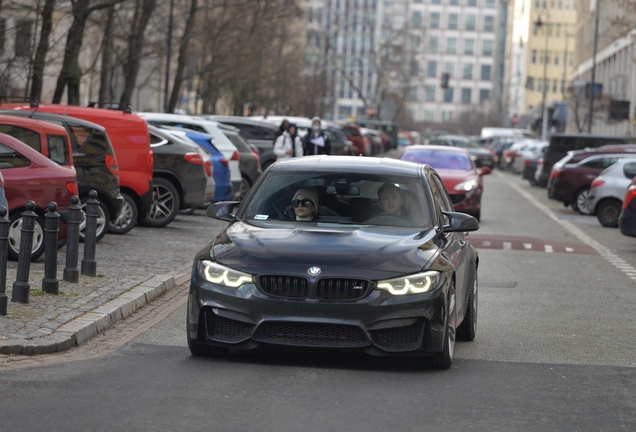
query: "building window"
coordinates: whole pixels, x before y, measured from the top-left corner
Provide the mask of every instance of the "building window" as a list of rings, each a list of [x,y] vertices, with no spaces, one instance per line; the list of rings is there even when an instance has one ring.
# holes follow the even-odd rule
[[[447,38],[446,45],[446,53],[449,54],[456,54],[457,50],[457,38]]]
[[[475,31],[476,27],[476,15],[472,14],[467,14],[466,16],[465,29],[468,31]]]
[[[429,36],[429,41],[428,52],[431,53],[438,53],[439,49],[439,38],[435,36],[431,36],[430,38]]]
[[[456,14],[452,13],[448,15],[448,29],[457,29],[458,27],[458,14]]]
[[[418,87],[416,86],[414,86],[409,88],[408,96],[408,100],[411,101],[417,101],[418,95]]]
[[[449,74],[449,77],[451,77],[455,75],[455,63],[454,63],[449,62],[445,63],[445,72]]]
[[[467,0],[466,2],[466,6],[472,7],[477,6],[477,0]]]
[[[461,91],[461,103],[465,104],[469,104],[471,103],[472,95],[472,90],[469,88],[462,88]]]
[[[441,4],[441,0],[432,0],[431,3],[432,4]]]
[[[557,53],[554,57],[554,64],[558,66],[560,62],[560,57]]]
[[[418,51],[419,51],[421,46],[421,37],[419,36],[413,36],[411,37],[411,41],[412,49]],[[364,38],[362,39],[363,43],[363,53],[364,51],[364,42],[366,38]]]
[[[464,63],[462,67],[462,78],[465,79],[472,79],[473,77],[473,64],[471,63]]]
[[[531,58],[531,62],[532,64],[536,64],[537,62],[537,50],[532,50]]]
[[[485,40],[483,41],[482,42],[482,55],[487,56],[492,56],[493,45],[493,41]]]
[[[15,42],[15,56],[19,58],[30,57],[32,50],[32,42],[33,20],[17,20],[15,29],[16,33]]]
[[[496,3],[495,0],[485,0],[485,7],[490,8],[494,8],[496,7]]]
[[[442,111],[442,123],[448,123],[452,122],[453,118],[453,112],[451,111]]]
[[[410,75],[413,76],[418,76],[419,72],[419,62],[416,60],[411,60],[410,65]]]
[[[444,89],[443,98],[443,102],[450,103],[454,102],[453,101],[453,89],[454,88],[450,87],[446,89]]]
[[[475,40],[473,39],[465,39],[464,42],[464,54],[469,55],[474,55],[475,51]]]
[[[430,23],[429,27],[432,29],[439,29],[440,25],[440,13],[431,13],[430,19]]]
[[[484,19],[484,24],[483,31],[486,32],[493,32],[494,30],[494,16],[485,16]]]
[[[435,120],[435,110],[427,109],[425,110],[424,111],[424,121],[430,122],[434,122]]]
[[[436,77],[437,75],[437,62],[435,61],[428,61],[427,68],[427,76],[430,77]]]
[[[348,106],[339,106],[338,110],[338,114],[339,118],[347,118],[352,116],[352,107]]]
[[[452,5],[459,5],[459,0],[449,0],[449,4]]]
[[[485,81],[489,81],[491,78],[491,65],[481,65],[481,80]]]
[[[428,102],[435,102],[435,98],[436,86],[434,85],[427,85],[425,91],[425,100]]]
[[[479,94],[479,103],[481,104],[485,101],[489,99],[489,90],[485,89],[480,89]]]
[[[418,11],[414,11],[412,17],[412,27],[415,28],[421,28],[422,26],[422,12]]]

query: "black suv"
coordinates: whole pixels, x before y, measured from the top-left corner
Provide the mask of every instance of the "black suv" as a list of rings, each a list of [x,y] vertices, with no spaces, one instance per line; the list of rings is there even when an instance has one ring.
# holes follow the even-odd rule
[[[199,146],[177,139],[167,131],[148,124],[151,146],[154,155],[152,204],[149,214],[139,222],[144,226],[162,227],[170,223],[175,217],[180,209],[196,208],[212,200],[214,189],[208,189],[208,177],[212,177],[212,166],[211,159]]]
[[[97,225],[97,240],[103,238],[107,231],[107,223],[116,219],[122,208],[123,198],[119,192],[120,183],[115,153],[104,127],[84,120],[60,115],[29,111],[11,110],[1,110],[1,114],[30,118],[63,126],[67,131],[70,137],[73,151],[73,162],[77,175],[77,181],[81,202],[84,209],[89,190],[96,190],[100,204]],[[84,222],[81,226],[80,239],[83,239]]]

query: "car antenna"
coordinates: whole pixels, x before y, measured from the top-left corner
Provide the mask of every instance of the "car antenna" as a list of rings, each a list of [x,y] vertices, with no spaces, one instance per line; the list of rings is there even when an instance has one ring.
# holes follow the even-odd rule
[[[36,97],[32,97],[30,100],[29,107],[31,108],[35,108],[29,116],[29,118],[32,118],[39,108],[39,102],[37,98]]]

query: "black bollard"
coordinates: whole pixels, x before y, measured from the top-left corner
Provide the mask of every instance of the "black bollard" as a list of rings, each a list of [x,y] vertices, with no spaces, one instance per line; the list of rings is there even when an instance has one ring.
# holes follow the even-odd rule
[[[57,277],[58,235],[59,229],[59,219],[60,215],[57,212],[57,203],[51,201],[48,205],[49,212],[45,214],[45,232],[44,236],[45,248],[45,274],[42,280],[42,290],[50,294],[59,294],[59,281]]]
[[[89,198],[86,203],[86,223],[84,241],[84,257],[81,264],[81,273],[90,276],[96,276],[96,262],[95,258],[96,254],[96,236],[98,212],[99,201],[96,199],[98,195],[96,191],[92,190],[89,193]]]
[[[80,201],[77,196],[72,196],[71,201],[72,205],[68,209],[68,216],[67,221],[68,227],[66,253],[66,266],[63,273],[63,280],[73,283],[78,283],[79,281],[78,257],[79,253],[79,234],[81,219],[81,207],[78,205]]]
[[[6,292],[6,276],[7,272],[8,246],[8,234],[10,222],[6,217],[7,213],[7,208],[3,206],[0,206],[0,316],[6,316],[7,312],[7,304],[8,298]]]
[[[38,215],[32,211],[36,208],[35,202],[29,200],[26,204],[26,211],[22,214],[21,235],[18,262],[17,275],[15,283],[14,281],[11,302],[28,303],[30,286],[28,282],[29,276],[33,242],[33,237],[35,230],[35,220]]]

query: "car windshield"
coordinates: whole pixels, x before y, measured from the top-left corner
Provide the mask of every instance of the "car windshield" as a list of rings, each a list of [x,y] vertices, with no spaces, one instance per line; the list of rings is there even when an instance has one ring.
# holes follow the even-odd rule
[[[423,180],[418,178],[365,174],[294,172],[275,172],[270,172],[243,208],[239,217],[261,225],[276,221],[311,223],[321,225],[338,224],[374,226],[374,225],[428,228],[432,227],[432,212],[423,185]]]
[[[401,159],[407,161],[427,164],[436,169],[444,169],[466,171],[473,171],[473,166],[469,157],[461,153],[453,151],[454,152],[426,149],[414,150],[406,151],[402,154]]]

